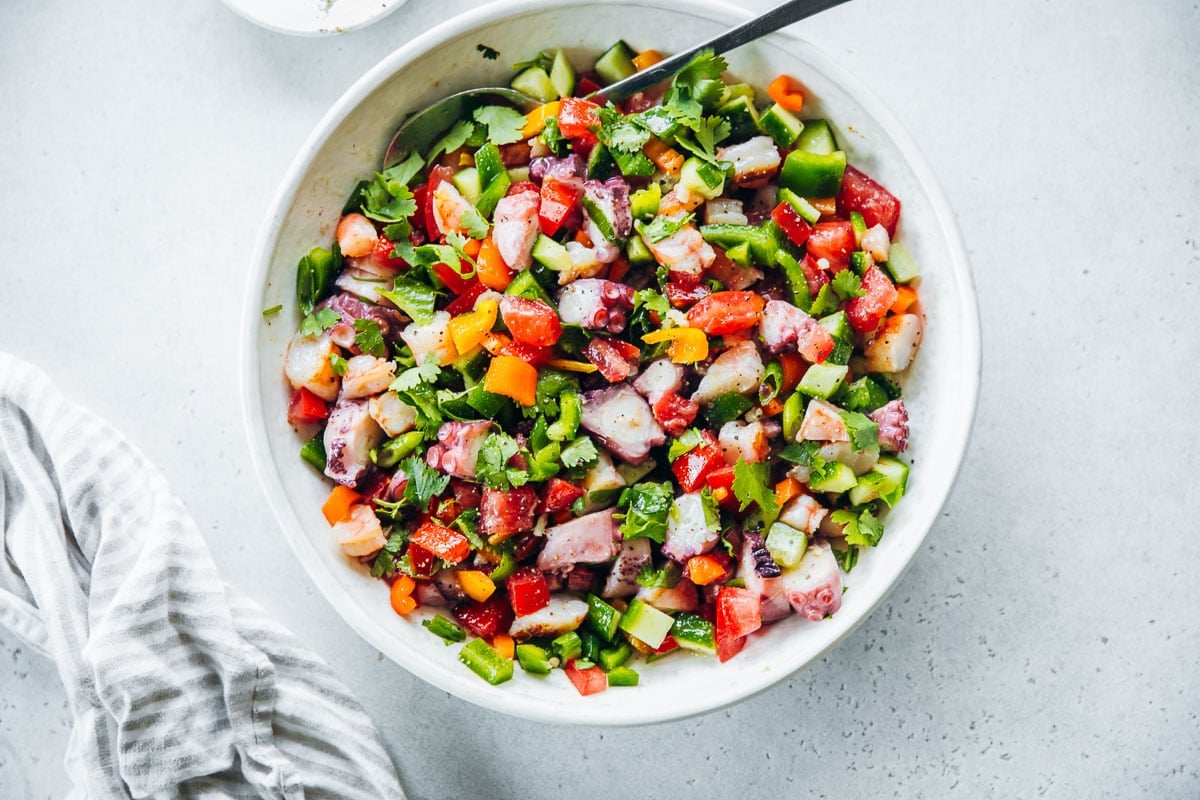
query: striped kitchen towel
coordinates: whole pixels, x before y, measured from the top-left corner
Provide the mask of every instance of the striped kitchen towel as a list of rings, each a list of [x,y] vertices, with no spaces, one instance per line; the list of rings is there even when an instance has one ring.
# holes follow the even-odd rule
[[[5,557],[0,560],[0,621],[56,662],[75,720],[65,760],[76,798],[404,798],[396,772],[368,715],[330,668],[255,605],[222,583],[194,521],[147,458],[108,424],[62,397],[43,372],[11,356],[0,354],[0,533]]]

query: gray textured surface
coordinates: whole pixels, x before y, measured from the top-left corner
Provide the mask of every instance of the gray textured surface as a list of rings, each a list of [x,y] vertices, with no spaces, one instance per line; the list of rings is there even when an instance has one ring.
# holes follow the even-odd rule
[[[810,37],[883,96],[922,145],[957,212],[973,259],[984,327],[984,382],[975,437],[958,485],[918,560],[881,609],[836,651],[787,683],[735,708],[689,721],[630,730],[547,728],[481,711],[419,683],[361,643],[306,583],[266,508],[246,457],[237,393],[237,327],[245,264],[268,198],[299,144],[339,92],[395,45],[469,3],[417,0],[372,28],[340,38],[302,41],[259,30],[212,2],[86,4],[52,1],[0,4],[0,260],[5,310],[0,345],[45,367],[63,388],[129,433],[163,469],[195,514],[224,574],[310,641],[369,704],[414,798],[676,796],[685,782],[694,797],[727,797],[748,787],[769,796],[1200,797],[1200,502],[1192,480],[1200,464],[1200,382],[1200,149],[1200,10],[1191,2],[1054,4],[856,1],[806,25]],[[70,726],[54,667],[0,630],[0,798],[52,798],[66,791],[60,762]]]

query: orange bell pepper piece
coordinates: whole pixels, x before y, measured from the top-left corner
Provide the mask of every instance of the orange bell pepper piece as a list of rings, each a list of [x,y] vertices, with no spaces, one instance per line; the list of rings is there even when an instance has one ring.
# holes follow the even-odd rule
[[[514,277],[512,272],[504,261],[490,234],[480,246],[476,260],[476,274],[482,284],[490,289],[503,292],[508,286]]]
[[[669,175],[678,176],[681,172],[685,159],[681,153],[665,144],[661,139],[652,136],[643,148],[643,153],[660,169]]]
[[[390,603],[394,611],[401,616],[406,615],[416,608],[417,603],[412,594],[415,588],[415,583],[411,577],[404,575],[399,575],[391,585],[389,596]]]
[[[802,110],[804,99],[804,95],[801,87],[797,81],[788,75],[780,75],[767,85],[767,93],[773,101],[786,110],[794,112]]]
[[[788,502],[800,494],[802,488],[800,482],[796,479],[791,477],[787,477],[776,484],[774,491],[777,504],[781,508]]]
[[[538,375],[537,369],[522,359],[514,356],[500,355],[493,358],[484,379],[484,387],[486,391],[512,398],[523,406],[530,407],[536,404],[536,386]]]
[[[495,584],[487,574],[478,570],[460,570],[455,573],[459,584],[465,594],[472,599],[478,602],[482,602],[486,600],[494,593],[496,588]]]
[[[362,496],[347,486],[339,485],[333,489],[322,507],[322,511],[328,523],[332,525],[345,518],[352,506],[362,501]]]
[[[650,332],[642,337],[642,341],[648,344],[655,344],[669,340],[668,355],[672,362],[684,364],[702,361],[708,357],[709,346],[706,334],[698,328],[686,327],[666,328]]]
[[[530,112],[526,116],[526,121],[522,133],[522,139],[527,139],[538,134],[545,128],[547,120],[558,115],[561,107],[561,101],[556,100],[545,104]]]
[[[515,654],[515,643],[513,638],[506,634],[496,634],[493,638],[491,644],[494,650],[506,659],[513,659]]]
[[[708,555],[698,555],[689,559],[687,563],[688,576],[693,583],[700,586],[707,585],[719,579],[725,575],[726,569],[715,557]]]
[[[638,71],[642,71],[662,61],[664,57],[659,51],[652,49],[647,49],[636,56],[632,58],[632,62]]]
[[[895,288],[897,293],[897,297],[888,310],[895,314],[905,314],[909,309],[917,300],[917,294],[915,290],[908,286],[904,285],[897,285]]]
[[[547,362],[547,366],[565,371],[591,374],[599,369],[592,363],[568,359],[552,359]]]

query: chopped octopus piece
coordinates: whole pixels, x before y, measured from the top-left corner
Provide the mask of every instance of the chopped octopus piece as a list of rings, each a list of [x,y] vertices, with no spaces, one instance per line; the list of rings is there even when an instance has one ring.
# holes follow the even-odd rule
[[[539,183],[549,178],[578,187],[582,186],[586,168],[583,157],[576,152],[564,157],[543,156],[533,158],[529,165],[530,179]]]
[[[530,486],[522,486],[503,491],[487,487],[483,489],[480,509],[479,526],[480,532],[489,537],[489,543],[496,544],[519,533],[532,530],[539,500],[535,489]]]
[[[838,563],[828,542],[821,541],[811,544],[800,564],[793,569],[784,571],[780,579],[789,602],[797,613],[812,621],[818,621],[837,612],[841,608],[842,596],[842,581]]]
[[[764,426],[760,421],[746,423],[734,420],[724,424],[719,431],[718,440],[727,463],[732,466],[740,459],[748,463],[758,463],[764,461],[769,453],[769,445]]]
[[[529,268],[532,262],[531,254],[534,243],[540,231],[538,217],[540,198],[538,191],[528,190],[503,197],[495,207],[492,239],[504,262],[513,270],[520,271]]]
[[[417,418],[417,410],[404,402],[396,392],[386,391],[369,400],[368,410],[371,416],[389,437],[396,437],[413,429]]]
[[[570,596],[552,596],[547,605],[539,610],[529,614],[515,617],[509,629],[509,634],[515,639],[523,641],[534,637],[553,637],[577,629],[582,623],[588,612],[588,606],[586,602]]]
[[[622,178],[614,177],[603,182],[596,180],[588,180],[583,184],[584,198],[607,223],[618,241],[627,238],[632,231],[633,225],[628,183]],[[601,240],[613,241],[604,235],[599,226],[585,210],[583,225],[585,231],[594,244],[599,244]]]
[[[294,389],[306,388],[322,400],[329,401],[335,400],[339,394],[340,381],[330,362],[330,356],[336,353],[336,348],[328,335],[314,336],[298,334],[290,341],[285,359],[285,375]]]
[[[611,383],[616,383],[624,380],[636,372],[640,353],[637,347],[624,341],[598,337],[593,339],[582,349],[582,353],[589,362],[596,366],[602,376]]]
[[[603,445],[614,454],[632,464],[640,464],[646,459],[652,447],[663,444],[666,440],[666,434],[655,418],[651,408],[643,398],[626,382],[605,389],[588,392],[582,396],[583,407],[581,424],[586,429],[596,435]]]
[[[768,136],[755,136],[744,142],[720,148],[717,154],[718,160],[732,162],[734,172],[734,183],[739,187],[758,185],[765,182],[778,171],[782,160],[774,141]]]
[[[668,613],[680,611],[695,611],[699,605],[699,599],[695,584],[688,580],[682,578],[673,588],[655,587],[640,587],[636,596],[657,609]]]
[[[385,341],[395,341],[406,324],[405,318],[395,309],[369,302],[346,292],[338,292],[320,303],[317,308],[328,308],[338,312],[342,318],[338,326],[347,325],[349,329],[349,341],[342,345],[348,348],[353,344],[354,333],[353,323],[358,320],[368,320],[377,324]],[[377,289],[391,285],[373,278],[370,283]]]
[[[903,400],[896,399],[891,401],[873,412],[868,417],[879,425],[878,438],[881,449],[886,451],[900,453],[906,450],[909,435],[908,416]]]
[[[743,205],[740,200],[719,198],[710,200],[706,203],[704,211],[705,224],[733,224],[744,225],[748,224],[748,219],[743,210]]]
[[[644,538],[623,541],[600,595],[605,598],[628,597],[636,594],[640,585],[635,581],[641,569],[651,563],[651,553],[649,540]]]
[[[720,534],[719,526],[716,520],[709,519],[702,496],[699,492],[684,494],[676,498],[668,520],[665,542],[662,546],[662,553],[677,562],[684,563],[688,558],[710,551],[715,546]]]
[[[759,334],[769,351],[778,354],[789,348],[796,348],[804,358],[813,363],[822,363],[832,352],[835,345],[831,333],[801,309],[785,301],[771,299],[765,306],[759,328]]]
[[[834,442],[849,442],[849,437],[845,422],[842,418],[839,408],[828,402],[815,397],[807,406],[798,434],[798,440]]]
[[[399,335],[410,348],[418,364],[422,364],[431,359],[440,366],[444,366],[455,360],[458,355],[449,331],[450,314],[445,311],[437,311],[428,325],[409,324]]]
[[[740,394],[746,394],[758,389],[765,372],[760,354],[752,342],[742,341],[723,352],[710,366],[693,394],[692,399],[699,403],[707,403],[722,395],[733,392]]]
[[[544,547],[538,555],[536,565],[541,571],[565,571],[580,563],[603,563],[611,560],[616,556],[621,535],[614,518],[614,511],[610,509],[588,514],[546,529]]]
[[[628,315],[633,309],[634,293],[632,288],[624,284],[602,279],[589,278],[578,280],[566,286],[560,291],[558,301],[558,312],[562,322],[579,325],[589,330],[604,330],[617,335],[624,329]]]
[[[759,574],[756,568],[756,550],[757,544],[748,535],[743,541],[739,560],[738,575],[744,582],[747,589],[758,593],[764,605],[771,604],[774,599],[783,596],[783,588],[778,574],[765,576]],[[786,610],[780,617],[791,613],[791,606],[784,601],[783,605]]]
[[[493,423],[489,421],[477,421],[469,422],[452,421],[441,424],[438,433],[438,444],[431,445],[426,452],[425,459],[429,466],[458,478],[473,480],[479,451],[484,441],[493,428]]]
[[[333,525],[332,530],[335,540],[346,555],[353,557],[362,557],[369,556],[379,551],[387,542],[387,538],[384,534],[379,520],[370,506],[366,504],[357,504],[350,509],[347,516]]]
[[[922,339],[922,325],[920,317],[914,314],[901,314],[887,317],[877,335],[865,348],[868,371],[891,373],[904,371],[909,366]]]
[[[331,411],[324,434],[324,444],[327,455],[325,474],[336,482],[348,486],[355,486],[371,466],[370,451],[384,440],[384,432],[370,415],[367,401],[341,399]]]
[[[685,373],[682,366],[673,362],[666,358],[661,358],[649,363],[633,383],[634,388],[653,404],[669,392],[678,392],[682,385]]]

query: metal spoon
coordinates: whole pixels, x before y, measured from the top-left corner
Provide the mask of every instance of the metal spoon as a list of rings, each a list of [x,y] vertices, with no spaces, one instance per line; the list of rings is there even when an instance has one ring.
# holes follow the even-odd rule
[[[597,102],[620,100],[642,91],[671,76],[681,68],[698,52],[706,50],[721,54],[762,37],[781,28],[841,4],[847,0],[791,0],[706,41],[684,50],[640,72],[589,94],[587,98]],[[384,156],[383,165],[386,169],[404,160],[414,149],[423,150],[434,142],[436,138],[485,98],[497,98],[512,105],[525,113],[541,105],[540,101],[507,87],[483,87],[455,93],[410,116],[396,132]]]

